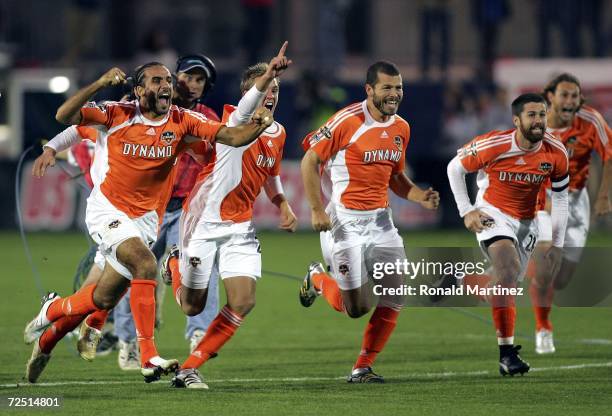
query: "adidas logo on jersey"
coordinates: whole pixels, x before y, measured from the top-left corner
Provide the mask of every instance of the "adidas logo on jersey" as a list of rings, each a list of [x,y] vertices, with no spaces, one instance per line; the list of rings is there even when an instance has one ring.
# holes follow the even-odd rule
[[[156,134],[156,132],[154,128],[153,127],[149,128],[146,132],[146,136],[147,135],[155,136]]]
[[[526,162],[525,161],[522,157],[518,159],[515,163],[515,165],[526,165]]]
[[[273,146],[273,142],[270,140],[269,139],[267,143],[268,147],[272,148]]]
[[[385,131],[384,130],[380,137],[381,138],[388,138],[389,136],[387,132]]]

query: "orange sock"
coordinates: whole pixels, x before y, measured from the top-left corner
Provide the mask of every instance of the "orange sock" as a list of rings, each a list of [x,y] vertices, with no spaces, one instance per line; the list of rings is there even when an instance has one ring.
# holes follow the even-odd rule
[[[179,269],[179,262],[177,258],[171,257],[169,260],[169,268],[171,275],[172,288],[175,299],[179,305],[181,305],[180,298],[181,290],[179,290],[181,287],[181,275]]]
[[[143,365],[152,358],[158,355],[154,340],[155,311],[156,307],[155,300],[155,288],[157,284],[155,280],[139,279],[134,278],[131,283],[130,305],[138,339],[141,356],[141,362]]]
[[[47,318],[52,322],[53,322],[64,316],[86,315],[98,309],[93,301],[93,293],[97,285],[93,284],[81,288],[79,291],[68,297],[59,299],[53,302],[49,307],[47,311]]]
[[[72,316],[64,316],[53,322],[52,326],[47,329],[38,340],[41,351],[46,354],[50,353],[58,342],[68,333],[76,328],[82,321],[85,317],[85,315],[74,315]]]
[[[536,322],[536,331],[545,330],[553,331],[552,323],[549,319],[554,291],[552,284],[543,290],[537,287],[533,279],[529,289],[529,290]]]
[[[515,302],[513,296],[493,296],[491,300],[492,308],[492,313],[498,341],[498,345],[514,345],[514,334],[516,314]]]
[[[106,322],[109,312],[108,310],[97,310],[89,315],[85,321],[88,326],[96,329],[101,330]]]
[[[386,344],[396,325],[399,311],[388,307],[377,307],[371,317],[364,333],[361,352],[353,368],[361,368],[372,367],[377,356],[382,350]]]
[[[243,317],[230,309],[226,304],[209,326],[204,337],[180,368],[198,368],[209,359],[215,356],[220,349],[235,333],[238,328],[242,323]]]
[[[312,275],[312,282],[315,288],[320,291],[331,307],[337,311],[344,312],[345,310],[340,290],[335,280],[328,273],[317,273]]]

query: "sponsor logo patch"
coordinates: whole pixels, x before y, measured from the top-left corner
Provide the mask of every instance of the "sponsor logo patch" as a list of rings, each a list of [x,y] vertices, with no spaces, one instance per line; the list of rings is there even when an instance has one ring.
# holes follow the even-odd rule
[[[108,224],[108,228],[110,229],[114,229],[118,228],[121,223],[119,220],[115,220]]]
[[[341,264],[338,269],[341,274],[345,276],[349,273],[349,266],[346,264]]]
[[[539,168],[540,171],[547,173],[551,171],[552,171],[552,163],[548,162],[541,162]]]
[[[172,143],[175,139],[176,137],[173,131],[166,131],[162,133],[160,137],[161,140],[168,145]]]
[[[189,260],[190,265],[195,268],[198,267],[201,263],[201,259],[198,257],[191,257]]]

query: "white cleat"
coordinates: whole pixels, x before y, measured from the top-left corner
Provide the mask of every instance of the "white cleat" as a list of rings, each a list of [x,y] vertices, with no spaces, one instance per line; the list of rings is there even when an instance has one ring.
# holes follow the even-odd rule
[[[141,366],[141,373],[143,376],[146,383],[149,383],[157,381],[161,378],[161,375],[167,375],[169,372],[177,370],[179,366],[178,360],[174,359],[167,360],[162,358],[158,356],[155,356]]]
[[[538,354],[550,354],[555,353],[556,349],[554,345],[553,336],[552,331],[546,330],[544,329],[536,332],[536,343],[535,352]]]
[[[27,325],[24,331],[24,341],[26,344],[30,344],[39,338],[46,329],[52,323],[47,319],[46,314],[49,307],[55,300],[59,298],[58,294],[54,292],[50,292],[42,298],[42,306],[37,316],[31,321]]]
[[[51,354],[46,354],[41,352],[38,341],[36,342],[33,349],[32,354],[26,366],[26,379],[31,383],[36,383],[36,382],[48,363],[51,357]]]
[[[204,382],[201,375],[197,369],[190,368],[188,369],[181,369],[177,371],[175,376],[171,381],[171,387],[179,388],[196,389],[209,389],[208,385]]]
[[[193,352],[200,342],[204,337],[206,333],[205,331],[198,329],[193,332],[191,337],[190,338],[190,352]]]
[[[121,370],[128,371],[140,370],[140,357],[139,348],[136,339],[129,342],[125,342],[119,339],[119,345],[118,364]]]
[[[91,327],[84,321],[81,325],[79,334],[79,338],[77,342],[77,349],[81,358],[85,360],[90,362],[94,360],[96,356],[97,347],[100,341],[102,334],[100,330]]]

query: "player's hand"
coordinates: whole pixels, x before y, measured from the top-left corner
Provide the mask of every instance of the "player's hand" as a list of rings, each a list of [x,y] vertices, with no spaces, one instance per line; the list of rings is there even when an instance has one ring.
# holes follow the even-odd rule
[[[120,69],[116,67],[113,67],[100,77],[96,82],[102,87],[114,86],[122,84],[126,82],[126,74]]]
[[[490,226],[494,220],[488,216],[478,209],[476,209],[471,211],[464,216],[464,224],[468,230],[475,233],[479,233]]]
[[[421,206],[427,209],[432,210],[436,210],[439,206],[440,197],[438,192],[434,190],[431,187],[424,191],[423,190],[423,195],[421,200],[419,202]]]
[[[292,64],[292,60],[286,57],[285,54],[288,45],[288,41],[285,41],[281,47],[277,55],[269,62],[267,70],[265,76],[270,78],[274,78],[279,76]]]
[[[44,175],[48,167],[55,166],[56,160],[56,151],[49,147],[45,147],[42,154],[35,160],[32,170],[32,176],[40,178]]]
[[[609,200],[608,196],[598,196],[595,202],[594,207],[594,211],[596,216],[603,216],[608,214],[612,211],[612,207]]]
[[[263,107],[258,107],[260,108],[256,109],[252,117],[253,122],[259,125],[265,126],[266,128],[270,126],[274,121],[272,113],[267,108]]]
[[[279,229],[281,229],[290,232],[295,232],[297,228],[298,223],[297,218],[291,208],[288,202],[284,201],[280,206],[280,219]]]
[[[562,248],[551,245],[549,249],[546,252],[544,256],[548,264],[550,272],[553,277],[557,276],[561,266],[563,256],[563,252]]]
[[[326,231],[331,230],[331,221],[327,213],[323,210],[312,210],[311,219],[312,225],[314,230],[319,232],[322,231]]]

